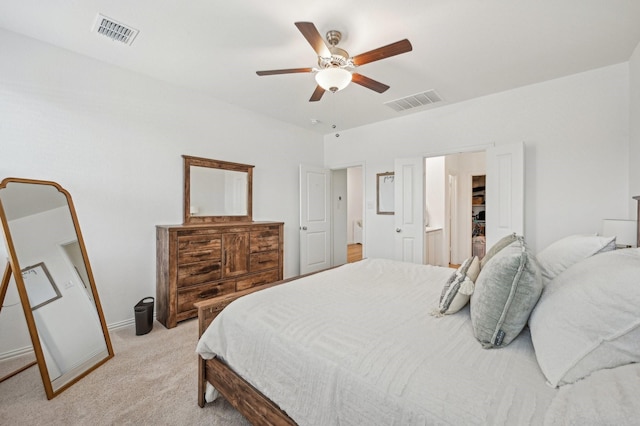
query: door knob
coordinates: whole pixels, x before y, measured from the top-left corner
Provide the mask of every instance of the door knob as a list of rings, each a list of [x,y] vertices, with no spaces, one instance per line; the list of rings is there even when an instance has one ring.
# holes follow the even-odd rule
[[[301,230],[305,230],[306,232],[307,228],[306,226],[302,226],[301,229]]]
[[[401,228],[396,228],[396,230],[394,230],[398,233],[401,233],[402,229],[401,231]]]

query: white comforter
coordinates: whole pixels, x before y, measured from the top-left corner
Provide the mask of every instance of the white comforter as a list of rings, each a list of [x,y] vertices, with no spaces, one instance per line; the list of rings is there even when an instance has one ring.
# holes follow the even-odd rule
[[[465,424],[492,425],[542,424],[547,409],[557,391],[547,386],[536,361],[527,329],[508,347],[485,351],[473,337],[468,307],[456,314],[439,318],[429,314],[437,305],[441,290],[452,269],[375,259],[350,264],[246,296],[229,305],[206,330],[197,346],[197,352],[207,359],[217,356],[225,360],[232,368],[273,401],[300,425],[386,425]]]
[[[545,425],[552,426],[578,425],[582,426],[599,425],[635,425],[640,424],[640,403],[637,398],[640,393],[640,364],[635,363],[615,368],[597,371],[587,378],[570,385],[562,385],[547,412]]]

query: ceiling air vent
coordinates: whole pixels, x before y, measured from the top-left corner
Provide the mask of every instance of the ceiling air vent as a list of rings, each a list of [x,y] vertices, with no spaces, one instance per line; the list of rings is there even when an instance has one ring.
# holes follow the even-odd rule
[[[384,104],[398,112],[399,112],[413,108],[428,105],[442,101],[442,99],[435,90],[430,90],[425,92],[424,92],[387,102]]]
[[[93,29],[95,32],[111,39],[111,40],[121,42],[128,45],[131,45],[139,31],[105,16],[98,13]]]

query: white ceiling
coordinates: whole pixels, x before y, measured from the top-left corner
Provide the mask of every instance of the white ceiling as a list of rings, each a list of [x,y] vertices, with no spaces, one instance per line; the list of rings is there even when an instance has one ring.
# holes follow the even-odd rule
[[[333,123],[341,130],[587,70],[627,61],[640,40],[640,0],[328,0],[320,1],[298,0],[216,0],[163,1],[157,0],[1,0],[0,5],[0,27],[173,84],[207,93],[218,99],[289,123],[328,134]],[[379,94],[355,84],[335,94],[326,93],[320,102],[307,102],[316,85],[312,74],[293,74],[258,77],[254,71],[315,66],[317,58],[311,47],[293,24],[297,21],[312,21],[323,36],[330,29],[340,30],[344,36],[339,46],[354,55],[406,38],[412,42],[414,51],[358,67],[359,73],[391,86],[385,93]],[[98,12],[141,31],[130,47],[91,32]],[[445,102],[398,113],[383,104],[388,101],[435,89]]]

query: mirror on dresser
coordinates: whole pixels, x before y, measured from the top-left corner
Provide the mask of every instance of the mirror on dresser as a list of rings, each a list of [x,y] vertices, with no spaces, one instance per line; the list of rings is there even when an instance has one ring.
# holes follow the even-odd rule
[[[70,194],[55,182],[13,178],[6,178],[0,184],[0,217],[9,257],[0,289],[0,299],[4,299],[11,281],[15,283],[47,398],[51,399],[112,357],[113,351],[86,250]]]
[[[195,303],[222,295],[230,300],[245,291],[283,279],[283,256],[284,226],[283,222],[253,221],[252,208],[252,171],[254,166],[184,155],[184,221],[182,225],[156,225],[156,319],[167,328],[173,328],[180,322],[198,316]]]
[[[254,166],[250,165],[183,155],[184,163],[184,224],[227,222],[240,222],[252,220],[252,173]]]

